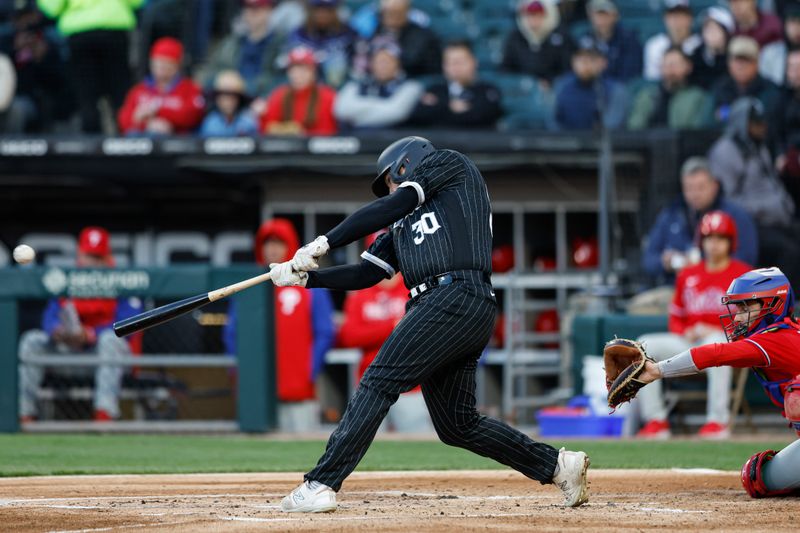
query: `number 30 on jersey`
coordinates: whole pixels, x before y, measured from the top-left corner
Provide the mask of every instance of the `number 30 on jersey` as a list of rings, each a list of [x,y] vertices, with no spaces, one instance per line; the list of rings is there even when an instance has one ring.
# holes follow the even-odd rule
[[[420,245],[424,240],[426,235],[431,235],[441,228],[441,226],[436,217],[435,213],[430,212],[422,215],[419,221],[412,224],[412,229],[415,233],[413,241],[416,245]]]

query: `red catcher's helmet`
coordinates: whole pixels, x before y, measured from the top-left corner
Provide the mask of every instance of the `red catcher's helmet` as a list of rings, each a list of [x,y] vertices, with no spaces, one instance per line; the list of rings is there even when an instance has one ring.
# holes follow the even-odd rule
[[[702,217],[698,229],[697,244],[699,245],[702,238],[712,235],[718,235],[726,237],[730,240],[730,253],[735,253],[737,246],[737,229],[735,221],[730,215],[720,210],[716,210],[708,213]]]
[[[495,273],[503,273],[513,269],[515,262],[515,255],[513,246],[506,244],[495,247],[492,252],[492,271]]]
[[[593,268],[598,266],[599,254],[597,239],[594,237],[586,238],[576,237],[572,243],[572,256],[575,266],[579,268]]]

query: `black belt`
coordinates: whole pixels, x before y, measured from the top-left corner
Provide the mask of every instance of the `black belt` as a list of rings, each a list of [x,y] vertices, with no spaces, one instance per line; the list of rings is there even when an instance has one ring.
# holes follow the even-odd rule
[[[425,292],[436,287],[452,284],[455,281],[469,281],[477,283],[482,282],[491,283],[491,279],[489,274],[485,272],[477,270],[458,270],[444,273],[428,278],[423,282],[411,288],[408,297],[413,299]]]

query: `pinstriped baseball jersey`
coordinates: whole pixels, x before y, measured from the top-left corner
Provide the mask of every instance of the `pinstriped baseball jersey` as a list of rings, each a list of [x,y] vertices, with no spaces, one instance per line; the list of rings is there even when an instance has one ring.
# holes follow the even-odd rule
[[[391,232],[381,236],[362,256],[385,270],[390,277],[397,271],[403,272],[406,286],[410,288],[435,275],[455,270],[477,270],[491,273],[491,206],[484,178],[470,160],[458,152],[450,150],[437,150],[426,157],[409,178],[399,187],[412,187],[418,195],[419,204],[416,210],[394,224]]]

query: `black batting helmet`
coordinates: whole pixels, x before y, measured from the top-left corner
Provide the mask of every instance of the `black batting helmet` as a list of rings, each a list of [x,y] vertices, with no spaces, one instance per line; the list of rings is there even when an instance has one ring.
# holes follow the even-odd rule
[[[416,136],[409,136],[398,140],[387,147],[378,158],[377,165],[377,175],[372,184],[372,190],[376,196],[381,197],[389,195],[389,190],[384,177],[388,174],[393,182],[400,183],[408,179],[411,174],[427,155],[433,152],[435,148],[429,140]],[[403,175],[399,175],[400,167],[405,167]]]

